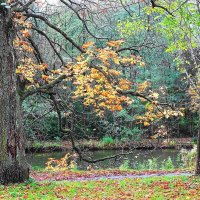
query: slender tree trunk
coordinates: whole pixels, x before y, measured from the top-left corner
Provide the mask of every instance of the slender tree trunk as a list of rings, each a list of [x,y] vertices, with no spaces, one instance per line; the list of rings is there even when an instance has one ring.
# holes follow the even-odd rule
[[[17,91],[16,76],[15,72],[16,68],[16,64],[14,54],[13,44],[13,40],[15,36],[15,32],[13,28],[11,20],[9,20],[9,14],[8,10],[0,6],[0,65],[0,182],[3,184],[22,182],[29,178],[29,166],[26,161],[25,157],[24,144],[24,139],[22,123],[22,117],[20,99]]]
[[[196,166],[195,173],[196,175],[200,175],[200,108],[199,111],[199,119],[198,128],[198,132],[197,147],[197,151]]]
[[[198,107],[198,118],[199,116],[198,123],[198,135],[197,148],[197,152],[196,167],[195,174],[198,175],[200,175],[200,107],[199,103],[200,99],[200,90],[198,86],[199,85],[197,85],[196,90],[197,88],[198,95],[197,99]],[[197,77],[197,84],[198,84],[200,83],[200,70],[199,67],[196,75]]]

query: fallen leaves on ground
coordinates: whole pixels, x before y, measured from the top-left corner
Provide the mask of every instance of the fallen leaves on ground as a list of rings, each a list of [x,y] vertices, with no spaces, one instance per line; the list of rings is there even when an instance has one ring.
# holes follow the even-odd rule
[[[73,182],[65,181],[45,181],[37,182],[33,181],[28,183],[22,184],[18,184],[6,186],[0,186],[0,199],[10,200],[15,199],[21,200],[24,199],[28,199],[33,200],[37,199],[48,200],[88,200],[127,200],[163,200],[178,199],[182,200],[187,199],[197,200],[200,199],[200,177],[188,177],[184,176],[178,177],[168,177],[163,177],[139,178],[134,179],[112,180],[80,181]]]
[[[31,177],[38,181],[44,181],[44,180],[48,181],[52,181],[71,180],[83,180],[100,178],[115,177],[119,176],[119,177],[123,176],[127,176],[140,175],[163,175],[171,173],[177,174],[178,173],[186,172],[188,171],[172,170],[174,171],[158,170],[149,170],[143,171],[125,170],[121,170],[115,169],[117,170],[111,169],[113,170],[100,170],[80,171],[34,171],[31,173]]]

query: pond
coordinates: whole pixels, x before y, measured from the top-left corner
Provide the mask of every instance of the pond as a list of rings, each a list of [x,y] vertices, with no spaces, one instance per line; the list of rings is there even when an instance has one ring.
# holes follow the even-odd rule
[[[180,151],[176,150],[166,150],[158,149],[156,150],[136,150],[132,153],[126,156],[119,157],[116,161],[115,159],[107,160],[93,164],[93,168],[98,169],[118,168],[123,164],[127,165],[128,163],[129,168],[134,169],[159,169],[163,167],[163,165],[168,165],[169,168],[172,164],[175,168],[180,168],[182,163],[180,157]],[[28,154],[27,157],[30,164],[35,168],[44,168],[45,164],[48,160],[48,158],[54,158],[59,159],[63,157],[67,152],[53,152],[49,153],[38,153]],[[96,159],[121,153],[121,151],[117,150],[103,150],[99,151],[87,152],[87,156],[89,156],[94,159]],[[77,158],[77,168],[80,169],[87,169],[87,167],[92,164],[81,161]]]

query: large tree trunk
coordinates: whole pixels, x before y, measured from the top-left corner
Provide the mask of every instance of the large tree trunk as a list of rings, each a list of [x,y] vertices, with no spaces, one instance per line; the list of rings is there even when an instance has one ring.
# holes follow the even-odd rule
[[[3,184],[22,182],[29,178],[29,166],[26,161],[25,157],[24,144],[24,139],[22,123],[21,108],[20,99],[17,91],[16,76],[15,72],[16,68],[16,64],[14,54],[13,44],[13,40],[15,36],[15,32],[13,28],[11,20],[9,20],[9,15],[8,10],[0,6],[0,65],[0,182]]]

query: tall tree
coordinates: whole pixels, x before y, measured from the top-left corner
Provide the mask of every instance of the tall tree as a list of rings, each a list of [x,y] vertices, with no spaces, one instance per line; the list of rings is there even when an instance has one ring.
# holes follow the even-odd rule
[[[58,116],[60,130],[69,136],[73,147],[82,159],[92,162],[101,161],[109,157],[92,161],[84,158],[74,141],[74,135],[73,130],[63,128],[62,124],[63,110],[69,109],[65,102],[60,99],[59,91],[64,89],[69,81],[75,89],[74,90],[70,100],[79,99],[85,106],[92,107],[101,117],[107,109],[113,112],[122,110],[123,107],[133,102],[132,97],[137,97],[141,103],[146,104],[146,115],[138,118],[146,127],[153,120],[162,116],[163,110],[161,104],[169,107],[168,115],[180,115],[166,103],[158,103],[159,94],[149,90],[150,83],[147,81],[137,84],[126,78],[124,71],[136,66],[144,67],[141,57],[132,54],[133,47],[128,46],[120,39],[113,41],[111,33],[110,38],[96,36],[89,28],[87,22],[93,19],[93,23],[97,30],[103,25],[98,23],[101,15],[104,27],[113,24],[104,17],[122,8],[118,1],[114,2],[108,0],[108,8],[101,2],[88,2],[83,4],[79,4],[75,1],[69,1],[60,0],[66,8],[77,15],[77,17],[84,27],[84,32],[90,40],[83,44],[86,39],[85,35],[81,39],[79,43],[73,34],[69,35],[66,30],[62,29],[63,21],[54,22],[54,13],[58,13],[54,5],[52,10],[45,4],[38,3],[33,0],[25,1],[12,0],[10,1],[1,3],[0,10],[0,89],[0,182],[4,183],[17,182],[21,182],[29,178],[29,167],[25,159],[24,148],[25,139],[23,133],[21,103],[26,97],[35,94],[45,94],[53,104]],[[34,36],[35,32],[40,35],[38,38],[44,37],[48,44],[48,54],[53,52],[57,60],[51,66],[46,58],[42,48],[38,48]],[[61,36],[62,40],[57,41],[52,32],[56,35]],[[98,46],[93,43],[97,40]],[[59,14],[65,13],[61,11]],[[89,16],[93,14],[94,17]]]
[[[1,3],[0,10],[0,73],[0,149],[0,182],[4,183],[15,182],[21,182],[29,178],[29,167],[26,162],[24,148],[24,138],[22,124],[21,108],[21,104],[19,95],[17,91],[17,82],[15,70],[16,70],[16,60],[13,47],[13,43],[15,36],[16,31],[15,31],[11,17],[11,12]]]
[[[176,0],[171,2],[162,0],[152,0],[144,6],[143,12],[146,13],[147,19],[145,21],[143,16],[137,20],[136,16],[131,16],[133,17],[132,21],[128,19],[124,24],[129,24],[129,29],[135,28],[135,32],[143,30],[151,31],[152,30],[166,38],[166,52],[169,52],[174,58],[174,62],[182,75],[187,89],[185,92],[190,95],[191,101],[187,103],[187,109],[189,109],[193,112],[199,114],[200,108],[199,110],[200,89],[199,82],[200,84],[199,73],[199,34],[200,26],[199,22],[200,18],[200,6],[199,1],[187,1]],[[200,122],[199,120],[198,129],[198,142],[196,166],[196,174],[200,175],[200,134],[199,132]],[[128,31],[122,28],[124,32]]]

